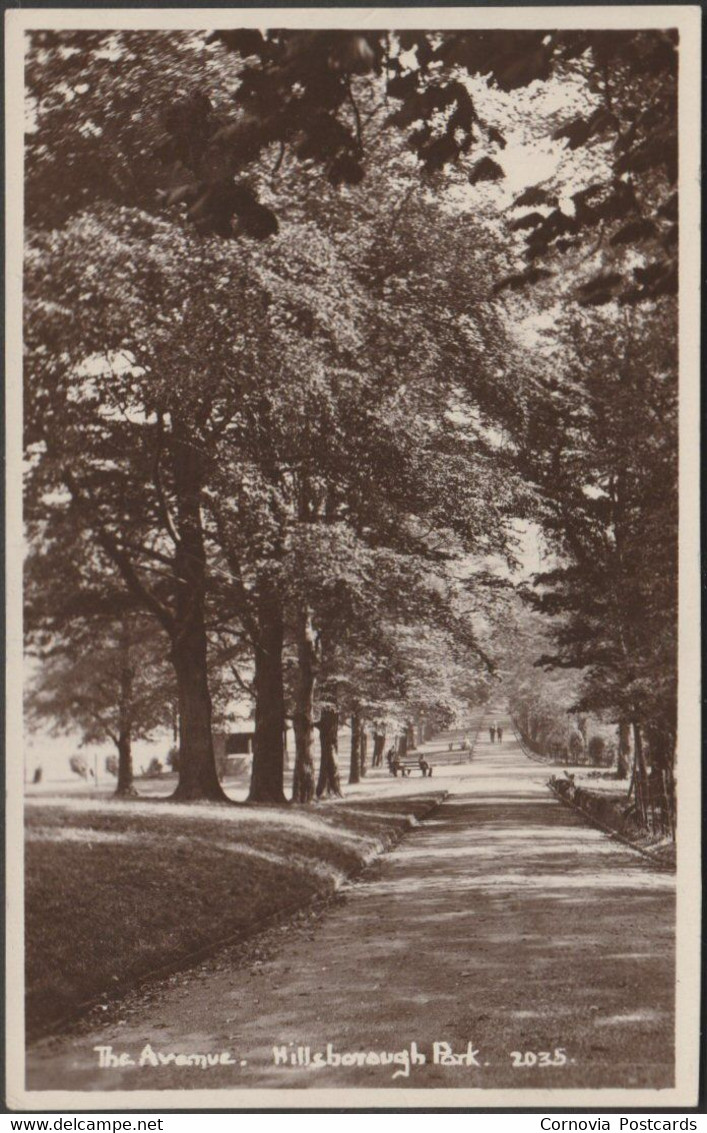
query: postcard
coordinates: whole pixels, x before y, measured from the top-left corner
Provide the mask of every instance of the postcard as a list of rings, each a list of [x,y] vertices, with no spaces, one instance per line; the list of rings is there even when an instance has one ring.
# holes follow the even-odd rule
[[[700,9],[691,5],[511,7],[14,9],[6,13],[7,263],[7,1105],[13,1110],[678,1108],[697,1105],[700,971],[699,281]]]

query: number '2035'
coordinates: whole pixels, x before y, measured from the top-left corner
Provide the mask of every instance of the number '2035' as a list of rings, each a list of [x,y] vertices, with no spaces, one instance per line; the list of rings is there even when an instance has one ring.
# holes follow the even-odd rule
[[[568,1059],[564,1048],[556,1048],[552,1051],[514,1051],[510,1052],[513,1068],[523,1068],[539,1066],[563,1066],[567,1064]]]

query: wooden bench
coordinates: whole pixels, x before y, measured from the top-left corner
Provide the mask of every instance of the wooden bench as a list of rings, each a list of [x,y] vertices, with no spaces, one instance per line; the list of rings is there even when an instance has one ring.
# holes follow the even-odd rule
[[[423,754],[422,759],[427,764],[427,768],[420,766],[420,757],[416,755],[411,754],[395,760],[390,764],[390,772],[396,777],[399,770],[402,777],[409,776],[413,770],[417,770],[421,772],[423,776],[431,777],[433,769],[433,765],[429,762]]]

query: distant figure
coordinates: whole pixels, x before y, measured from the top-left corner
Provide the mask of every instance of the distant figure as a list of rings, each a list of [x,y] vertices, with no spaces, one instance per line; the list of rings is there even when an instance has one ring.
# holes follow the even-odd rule
[[[464,735],[463,740],[463,749],[468,749],[470,746],[469,738],[468,735]]]
[[[40,783],[42,779],[42,768],[43,767],[39,766],[35,769],[32,781],[35,785]]]
[[[497,738],[499,743],[503,742],[502,741],[503,735],[503,730],[502,726],[498,726],[497,729]]]
[[[496,729],[495,725],[491,725],[489,728],[490,742],[493,743],[495,742],[496,733]]]
[[[422,753],[419,757],[418,762],[420,769],[422,773],[423,777],[431,777],[432,773],[432,769],[431,765],[427,762]]]
[[[396,772],[394,768],[395,760],[395,752],[393,747],[391,746],[388,751],[386,755],[386,759],[388,766],[390,775],[391,774],[396,776]]]

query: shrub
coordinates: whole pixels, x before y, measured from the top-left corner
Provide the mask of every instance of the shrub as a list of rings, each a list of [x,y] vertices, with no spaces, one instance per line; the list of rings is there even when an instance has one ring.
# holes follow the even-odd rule
[[[580,762],[584,755],[584,742],[581,733],[578,731],[574,731],[570,734],[569,741],[569,750],[570,756],[573,761]]]
[[[606,744],[604,738],[599,735],[594,735],[589,739],[588,746],[588,753],[589,759],[592,764],[599,765],[604,762]]]
[[[76,755],[70,758],[69,763],[71,770],[82,778],[87,780],[88,776],[88,767],[84,758],[80,756]]]

